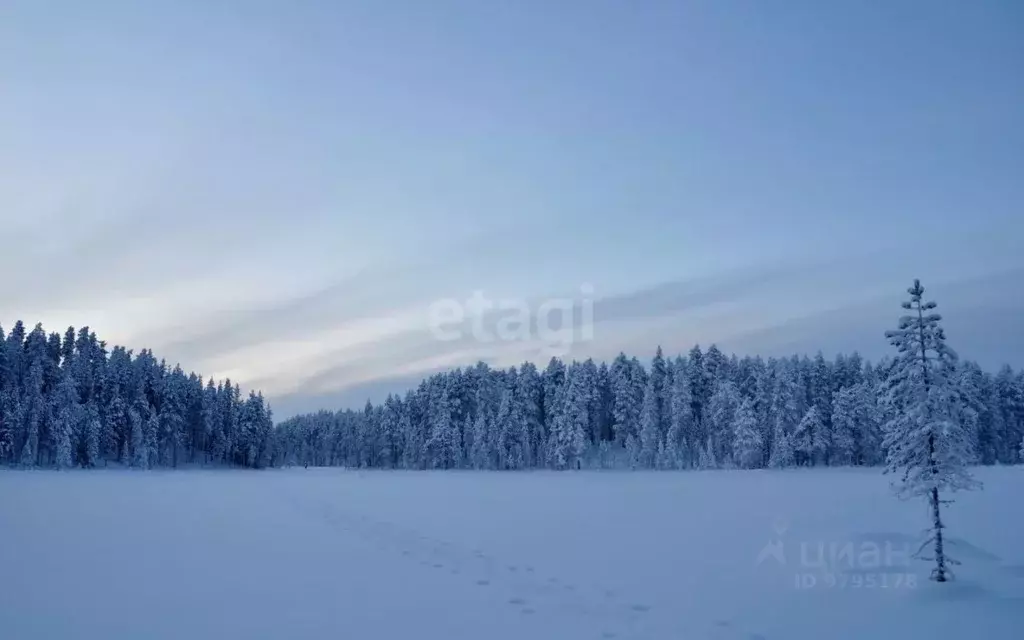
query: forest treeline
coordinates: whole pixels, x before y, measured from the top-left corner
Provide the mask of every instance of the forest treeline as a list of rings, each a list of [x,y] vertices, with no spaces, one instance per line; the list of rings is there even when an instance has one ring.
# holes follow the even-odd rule
[[[17,466],[92,467],[116,463],[140,468],[172,467],[187,463],[252,467],[301,465],[420,469],[498,469],[612,467],[675,469],[730,467],[754,468],[808,465],[883,465],[883,427],[892,417],[893,405],[886,401],[886,384],[896,360],[885,358],[872,365],[853,352],[828,360],[821,355],[772,358],[727,356],[715,346],[669,357],[659,349],[647,363],[622,353],[610,363],[551,359],[542,370],[529,361],[515,368],[497,369],[483,363],[426,377],[415,389],[358,410],[319,411],[273,424],[270,408],[260,392],[245,395],[229,380],[217,382],[166,364],[146,349],[135,353],[121,346],[109,347],[86,328],[47,334],[40,325],[28,332],[20,321],[6,335],[0,327],[0,463]],[[1005,367],[993,374],[967,360],[955,363],[953,407],[970,435],[977,464],[1020,463],[1024,424],[1024,374]]]
[[[40,324],[28,333],[20,320],[6,336],[0,327],[0,464],[65,468],[104,466],[112,462],[139,468],[174,467],[184,463],[222,464],[258,467],[272,462],[273,427],[271,413],[262,395],[253,392],[243,399],[240,389],[229,380],[215,383],[157,360],[148,349],[135,354],[120,345],[110,348],[87,328],[47,334]]]
[[[886,358],[873,365],[854,353],[827,360],[822,355],[773,358],[727,356],[713,344],[706,351],[695,345],[687,354],[667,358],[659,348],[646,367],[638,358],[621,354],[609,365],[591,360],[568,362],[553,358],[542,371],[529,361],[516,368],[494,369],[483,363],[427,377],[416,389],[359,410],[323,411],[295,417],[278,424],[275,434],[278,463],[360,467],[497,469],[607,467],[658,469],[791,467],[805,465],[884,465],[883,428],[897,409],[887,398],[887,383],[897,361]],[[972,439],[975,463],[1019,463],[1024,429],[1024,375],[1004,366],[995,376],[970,361],[956,362],[952,405]]]

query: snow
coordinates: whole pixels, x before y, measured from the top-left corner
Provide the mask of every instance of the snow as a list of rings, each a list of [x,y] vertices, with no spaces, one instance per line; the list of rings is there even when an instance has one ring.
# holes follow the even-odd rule
[[[760,640],[1019,638],[1024,618],[1024,512],[1019,507],[1024,481],[1024,467],[987,467],[974,470],[986,490],[959,495],[945,513],[954,557],[961,559],[956,582],[939,585],[928,581],[929,562],[905,561],[899,552],[918,539],[929,520],[925,501],[898,501],[877,469],[815,469],[679,472],[364,472],[323,469],[188,471],[0,471],[0,635],[16,640],[51,638],[275,638],[601,639],[611,638]],[[853,563],[842,560],[830,572],[813,565],[819,546],[854,549]],[[894,549],[880,567],[864,559],[869,550]]]

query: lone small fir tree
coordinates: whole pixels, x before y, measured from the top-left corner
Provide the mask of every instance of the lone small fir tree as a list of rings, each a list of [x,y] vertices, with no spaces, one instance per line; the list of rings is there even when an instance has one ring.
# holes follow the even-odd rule
[[[893,418],[886,423],[883,443],[887,457],[886,473],[897,473],[899,478],[892,486],[901,498],[926,497],[933,517],[928,536],[918,551],[918,557],[936,562],[931,577],[938,582],[945,582],[953,577],[950,566],[958,563],[947,555],[944,544],[941,506],[950,501],[941,499],[941,493],[981,488],[967,468],[974,455],[966,430],[957,418],[958,392],[954,383],[957,355],[946,344],[940,315],[934,312],[936,302],[922,302],[924,289],[917,279],[909,291],[910,300],[902,303],[902,307],[911,313],[900,318],[898,330],[885,332],[887,337],[898,352],[888,381],[886,399],[892,410]],[[926,558],[921,555],[928,545],[933,545],[934,556]]]

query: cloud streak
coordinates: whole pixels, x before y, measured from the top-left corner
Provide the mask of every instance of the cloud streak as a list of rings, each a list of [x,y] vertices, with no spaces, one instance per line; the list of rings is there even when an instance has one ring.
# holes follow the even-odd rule
[[[148,349],[183,367],[264,389],[282,407],[308,408],[379,392],[436,370],[484,360],[498,367],[551,356],[534,317],[527,340],[487,343],[466,335],[439,342],[428,326],[431,303],[475,294],[523,301],[532,311],[549,299],[571,299],[573,332],[582,330],[581,285],[593,285],[594,339],[572,344],[566,358],[610,358],[621,349],[642,357],[660,343],[671,352],[714,341],[736,351],[875,349],[905,282],[919,276],[950,313],[950,331],[966,355],[1024,363],[1011,270],[1024,268],[1018,241],[1023,236],[1024,96],[1018,9],[1009,5],[923,14],[913,30],[892,29],[892,16],[869,8],[827,6],[800,17],[751,4],[725,10],[714,3],[650,7],[641,12],[623,3],[522,1],[494,20],[493,12],[465,2],[426,12],[416,3],[327,4],[295,11],[273,5],[236,13],[188,3],[144,3],[132,8],[15,2],[0,21],[4,98],[0,104],[0,322],[43,320],[49,330],[88,325],[110,343]],[[492,309],[479,320],[491,332],[508,318]],[[950,283],[965,277],[978,296],[961,295]]]

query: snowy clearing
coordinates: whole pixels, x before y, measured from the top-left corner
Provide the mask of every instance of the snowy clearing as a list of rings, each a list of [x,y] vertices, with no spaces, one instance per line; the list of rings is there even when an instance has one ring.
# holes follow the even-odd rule
[[[327,638],[606,639],[610,638],[788,640],[918,638],[1018,638],[1024,625],[1024,515],[1019,505],[1024,488],[1024,467],[977,468],[986,490],[957,496],[947,515],[952,555],[961,560],[956,582],[939,586],[926,580],[930,565],[901,555],[929,523],[925,501],[903,503],[889,496],[888,481],[877,469],[646,473],[610,472],[362,472],[327,469],[149,472],[0,472],[0,634],[15,640],[46,638]],[[839,554],[827,568],[819,563],[821,549],[827,558]]]

